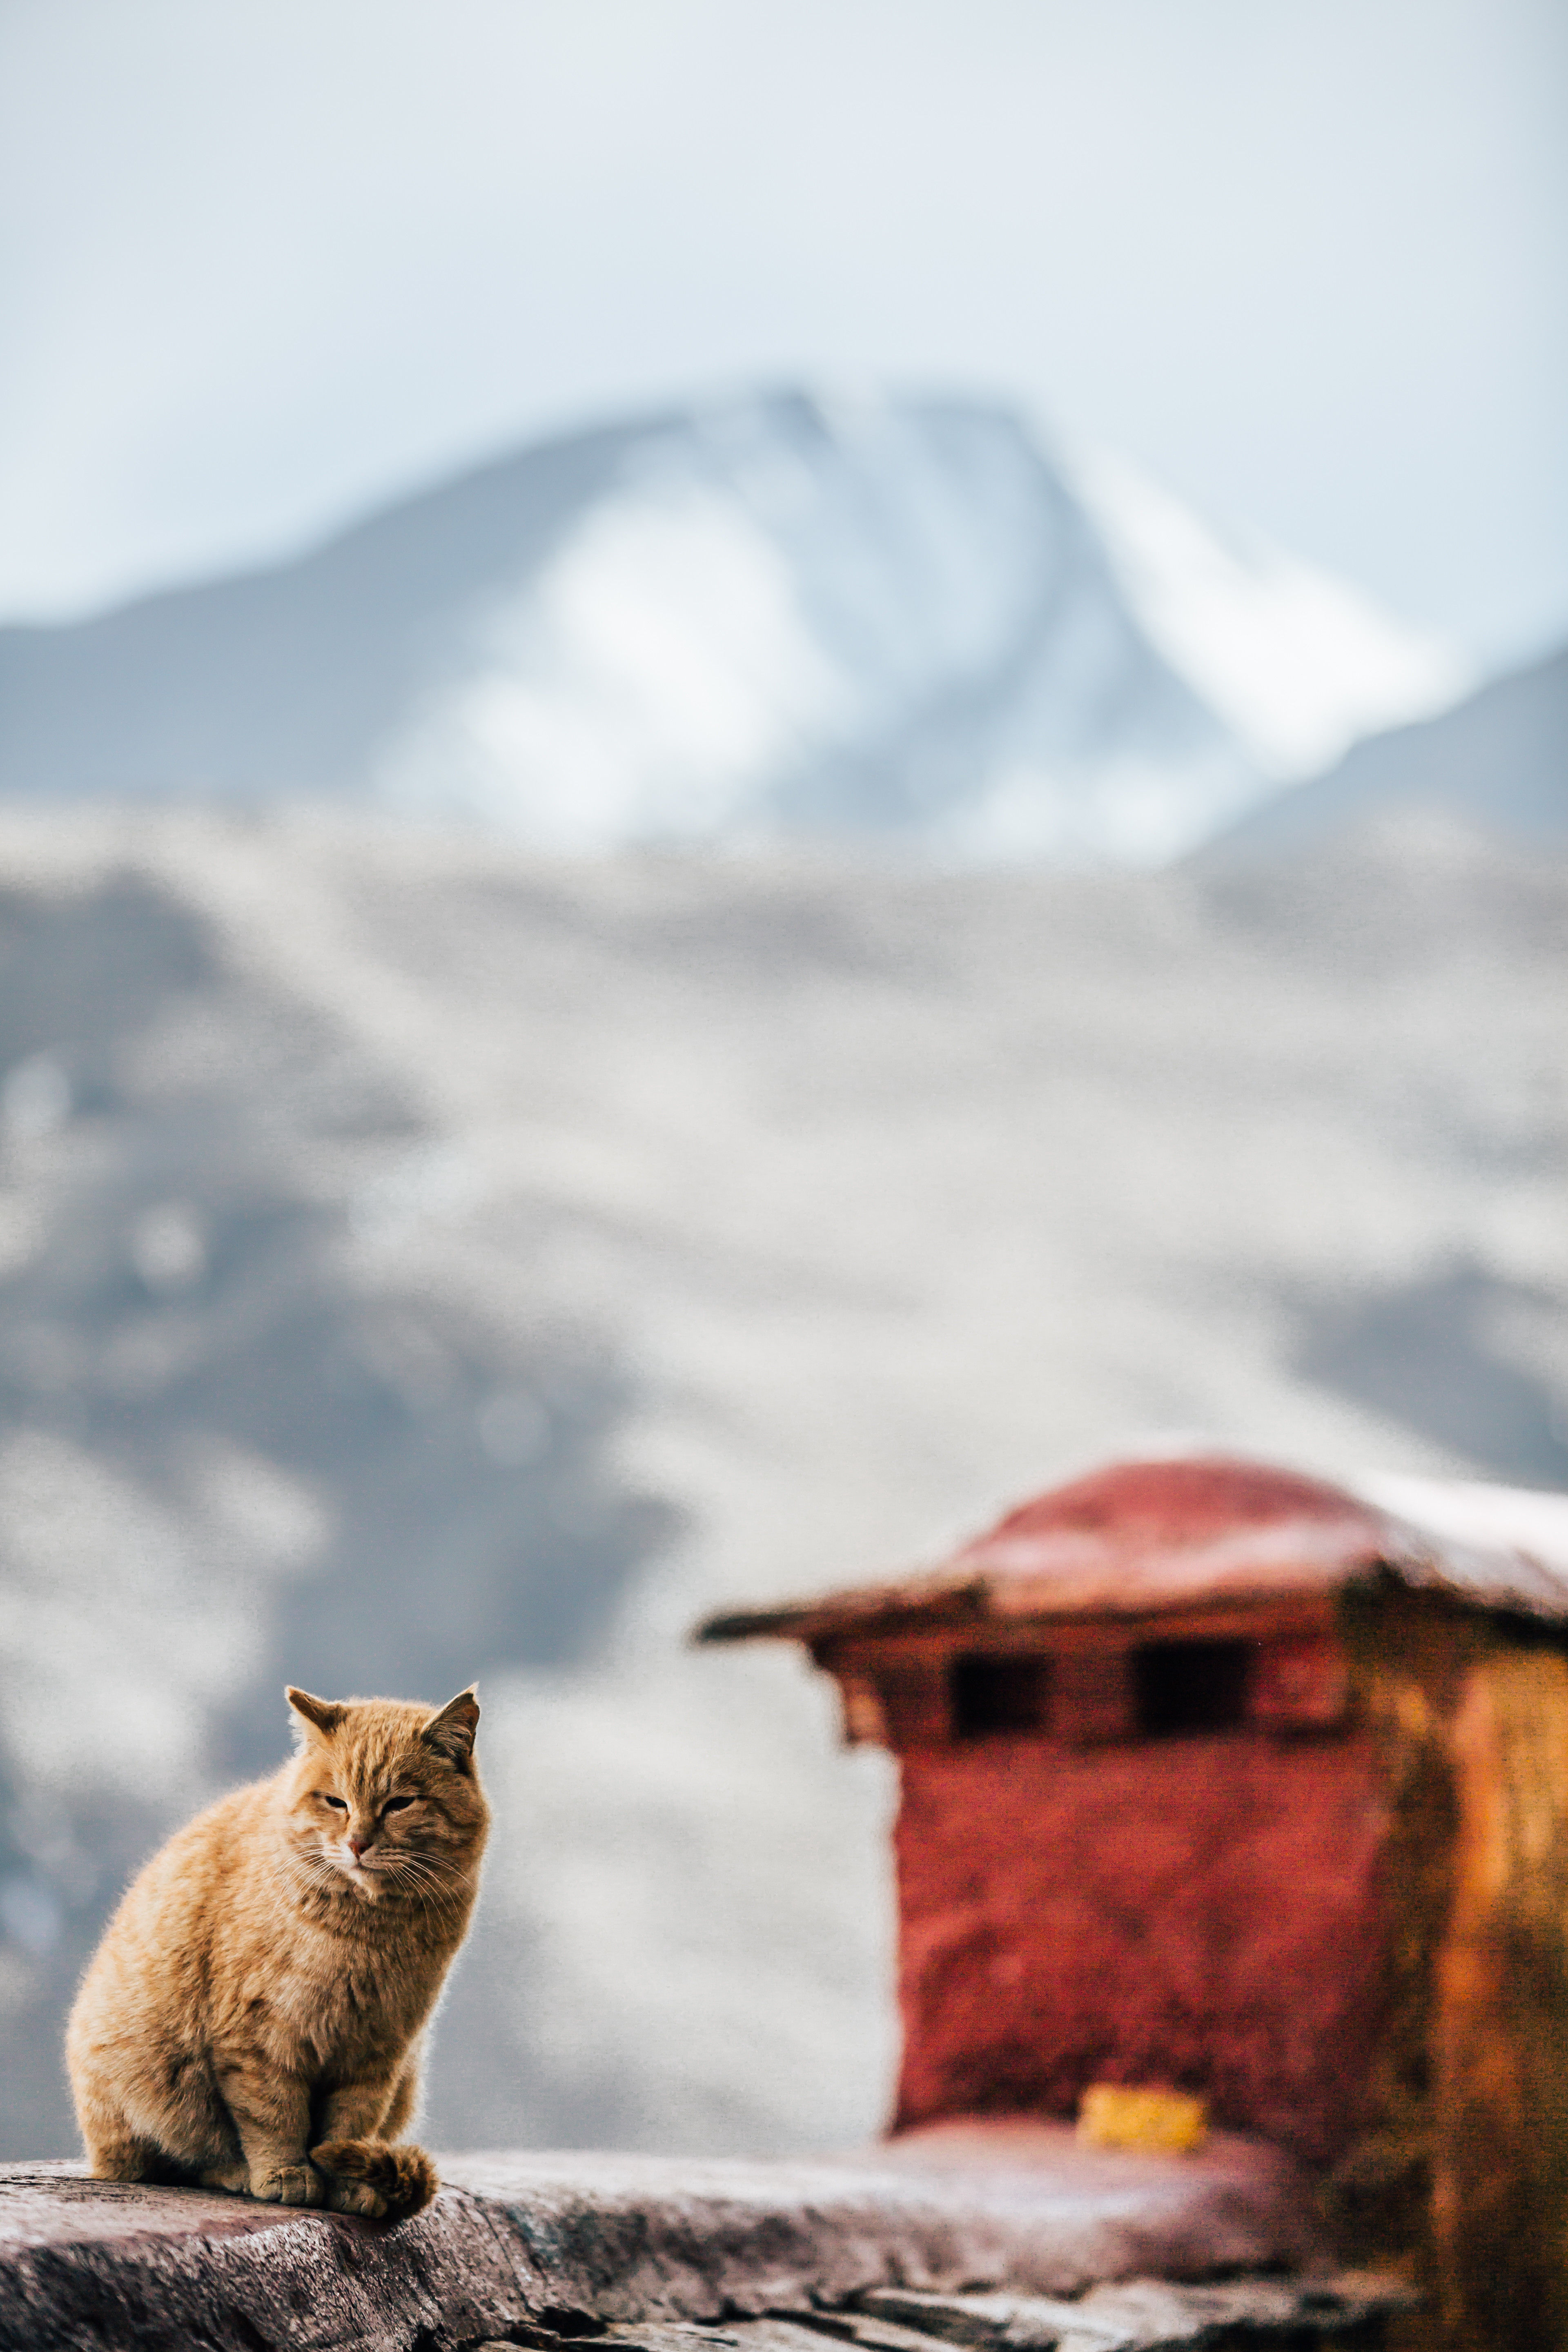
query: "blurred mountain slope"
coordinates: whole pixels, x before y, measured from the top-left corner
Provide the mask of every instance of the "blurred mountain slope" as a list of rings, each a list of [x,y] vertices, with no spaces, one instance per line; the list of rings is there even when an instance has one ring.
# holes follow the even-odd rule
[[[79,625],[0,630],[0,792],[44,799],[89,794],[248,802],[321,796],[485,822],[540,845],[590,852],[635,844],[859,835],[957,858],[1161,861],[1372,728],[1442,705],[1464,682],[1451,658],[1334,583],[1266,551],[1227,545],[1123,467],[1070,463],[1002,405],[931,396],[846,402],[789,391],[738,396],[531,446],[409,499],[274,570],[164,593]]]
[[[308,815],[77,810],[0,816],[0,2120],[12,2155],[69,2147],[57,2036],[75,1969],[136,1857],[223,1781],[282,1752],[281,1684],[440,1696],[478,1674],[499,1828],[479,1930],[438,2030],[430,2132],[439,2144],[601,2140],[696,2149],[847,2145],[876,2123],[891,2051],[882,1759],[837,1750],[828,1700],[793,1656],[688,1654],[683,1632],[709,1606],[859,1577],[944,1543],[1080,1457],[1179,1427],[1349,1472],[1371,1465],[1564,1484],[1562,954],[1568,867],[1429,828],[1212,876],[935,875],[812,858],[538,860],[493,838]]]
[[[1200,855],[1224,857],[1235,852],[1273,854],[1382,819],[1425,813],[1515,840],[1560,844],[1568,839],[1568,647],[1493,682],[1435,718],[1369,737],[1354,746],[1331,772],[1290,788],[1226,827]]]

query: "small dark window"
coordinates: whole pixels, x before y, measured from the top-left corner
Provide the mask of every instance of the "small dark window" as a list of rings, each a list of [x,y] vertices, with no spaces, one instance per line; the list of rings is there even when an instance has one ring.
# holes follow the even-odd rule
[[[949,1690],[953,1734],[958,1738],[969,1738],[1047,1728],[1049,1701],[1049,1660],[1036,1656],[972,1654],[956,1657],[949,1667]]]
[[[1138,1647],[1133,1657],[1138,1729],[1145,1737],[1166,1737],[1228,1727],[1241,1724],[1247,1717],[1252,1644],[1245,1640],[1188,1640],[1151,1643]]]

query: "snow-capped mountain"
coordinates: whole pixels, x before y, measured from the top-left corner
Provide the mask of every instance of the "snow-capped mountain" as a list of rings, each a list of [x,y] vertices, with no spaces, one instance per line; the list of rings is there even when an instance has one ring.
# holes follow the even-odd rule
[[[952,859],[1161,860],[1188,848],[1288,782],[1323,767],[1360,734],[1439,709],[1467,683],[1454,659],[1337,584],[1268,551],[1228,546],[1122,466],[1054,454],[1006,408],[955,399],[892,397],[850,402],[785,391],[735,398],[532,447],[400,504],[285,566],[155,596],[81,625],[0,631],[0,791],[32,795],[97,793],[238,799],[331,794],[425,815],[475,817],[542,846],[582,853],[637,842],[743,842],[826,835],[889,837]]]

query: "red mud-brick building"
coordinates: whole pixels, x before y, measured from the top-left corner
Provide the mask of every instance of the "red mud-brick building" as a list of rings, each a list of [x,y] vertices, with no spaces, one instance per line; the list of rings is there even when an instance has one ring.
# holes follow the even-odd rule
[[[1456,2341],[1568,2343],[1568,1498],[1423,1487],[1443,1527],[1284,1469],[1224,1457],[1124,1462],[1037,1497],[934,1569],[896,1581],[710,1621],[703,1638],[793,1637],[839,1683],[847,1738],[887,1745],[902,1768],[897,1843],[903,2056],[893,2129],[973,2114],[1070,2116],[1092,2082],[1168,2086],[1203,2095],[1219,2124],[1274,2139],[1315,2167],[1347,2245],[1387,2252],[1406,2245],[1430,2269]]]

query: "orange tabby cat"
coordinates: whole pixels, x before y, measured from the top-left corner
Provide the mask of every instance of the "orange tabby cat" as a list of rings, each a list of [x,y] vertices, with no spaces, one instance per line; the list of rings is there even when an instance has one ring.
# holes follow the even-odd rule
[[[383,2217],[416,2212],[436,2193],[436,2171],[423,2149],[399,2141],[416,2103],[420,2037],[473,1909],[489,1818],[472,1753],[479,1707],[470,1688],[438,1711],[391,1700],[324,1701],[290,1687],[299,1752],[270,1779],[234,1791],[195,1819],[152,1859],[127,1892],[88,1969],[69,2020],[66,2053],[91,2173],[98,2178],[194,2182],[278,2202]]]

